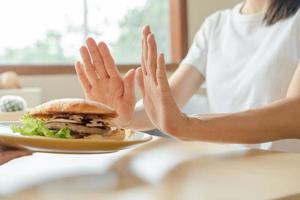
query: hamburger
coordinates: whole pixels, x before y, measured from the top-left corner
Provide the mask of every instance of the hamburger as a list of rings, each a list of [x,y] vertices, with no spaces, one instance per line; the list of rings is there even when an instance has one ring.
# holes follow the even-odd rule
[[[126,136],[125,130],[121,129],[114,125],[113,121],[118,115],[114,110],[107,106],[97,102],[81,99],[60,99],[47,102],[32,109],[22,119],[22,125],[12,125],[12,131],[21,133],[23,135],[32,136],[36,135],[56,138],[89,139],[108,139],[123,140]]]

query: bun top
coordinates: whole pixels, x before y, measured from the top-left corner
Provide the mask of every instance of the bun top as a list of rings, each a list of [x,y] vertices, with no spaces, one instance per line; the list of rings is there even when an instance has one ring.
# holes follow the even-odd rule
[[[33,116],[53,115],[54,114],[63,114],[67,113],[72,114],[79,114],[96,115],[100,115],[105,116],[111,118],[115,118],[117,117],[117,113],[111,108],[103,104],[93,101],[81,99],[75,99],[70,98],[66,99],[59,99],[50,101],[40,105],[32,109],[31,110],[29,114]]]

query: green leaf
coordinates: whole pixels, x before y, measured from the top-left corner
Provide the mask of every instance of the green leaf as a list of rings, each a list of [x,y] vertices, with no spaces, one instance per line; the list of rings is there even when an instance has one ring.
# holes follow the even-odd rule
[[[60,129],[56,134],[56,137],[61,138],[72,138],[70,129],[66,128],[64,128]]]
[[[22,125],[17,125],[15,124],[11,125],[11,130],[15,133],[19,133],[26,136],[42,136],[54,138],[63,138],[68,139],[72,138],[71,134],[71,130],[67,128],[63,128],[58,131],[54,131],[47,128],[42,120],[35,118],[29,114],[25,114],[21,119]]]

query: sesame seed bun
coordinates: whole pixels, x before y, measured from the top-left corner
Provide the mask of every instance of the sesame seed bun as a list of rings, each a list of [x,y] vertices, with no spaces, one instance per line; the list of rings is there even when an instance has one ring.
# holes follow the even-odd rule
[[[50,101],[40,105],[32,109],[31,109],[29,114],[33,116],[44,116],[56,114],[62,114],[67,113],[76,114],[95,115],[99,115],[104,116],[108,118],[115,118],[117,117],[117,113],[111,108],[103,104],[93,101],[82,99],[77,99],[69,98],[67,99],[59,99]]]

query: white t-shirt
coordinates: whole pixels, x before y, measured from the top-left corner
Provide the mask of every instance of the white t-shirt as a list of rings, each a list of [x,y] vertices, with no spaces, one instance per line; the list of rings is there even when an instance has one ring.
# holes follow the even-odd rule
[[[243,4],[241,3],[231,9],[220,11],[208,17],[196,35],[193,43],[186,57],[181,63],[191,64],[197,68],[205,77],[209,104],[211,113],[228,113],[241,111],[250,109],[260,107],[274,101],[285,97],[290,83],[294,73],[300,61],[300,10],[293,16],[285,20],[282,20],[271,26],[268,26],[263,22],[264,14],[242,15],[240,12]]]

